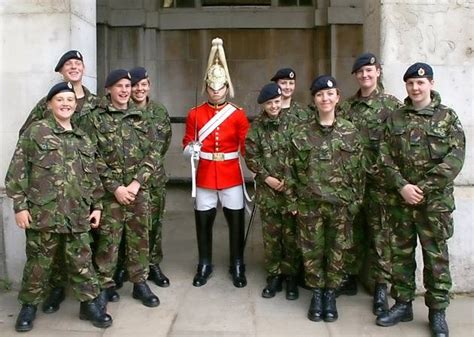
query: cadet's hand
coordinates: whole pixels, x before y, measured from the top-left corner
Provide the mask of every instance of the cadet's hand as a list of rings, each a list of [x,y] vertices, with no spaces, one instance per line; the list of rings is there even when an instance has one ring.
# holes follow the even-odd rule
[[[135,200],[135,198],[128,190],[125,186],[120,186],[115,190],[114,194],[116,199],[120,204],[124,205],[128,205]]]
[[[32,218],[28,210],[23,210],[15,214],[15,219],[18,226],[19,227],[23,229],[26,229],[30,227],[30,223],[32,220]]]
[[[284,187],[284,182],[283,180],[281,181],[276,178],[270,176],[265,179],[265,183],[275,190],[278,191],[283,191]]]
[[[423,200],[424,196],[423,197],[423,192],[418,186],[411,184],[406,184],[400,191],[400,193],[406,202],[411,205],[415,205],[419,203]]]
[[[134,180],[126,187],[129,193],[131,193],[134,197],[137,195],[139,190],[141,186],[139,182],[135,180]]]
[[[90,215],[88,219],[89,219],[91,226],[91,228],[95,228],[99,227],[100,220],[101,216],[101,210],[93,210]]]

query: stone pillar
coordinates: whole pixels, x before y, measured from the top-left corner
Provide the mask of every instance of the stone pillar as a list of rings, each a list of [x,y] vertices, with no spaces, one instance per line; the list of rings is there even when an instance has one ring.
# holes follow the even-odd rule
[[[18,132],[29,113],[38,100],[45,96],[52,85],[61,80],[61,76],[54,72],[54,68],[60,56],[66,51],[72,49],[79,49],[84,55],[86,67],[85,85],[95,93],[96,87],[96,0],[45,0],[39,1],[17,0],[5,0],[0,6],[0,35],[3,41],[0,50],[0,121],[0,136],[2,140],[0,158],[0,189],[1,207],[0,230],[4,241],[5,253],[0,252],[0,261],[5,257],[6,265],[0,268],[0,278],[6,278],[16,283],[20,281],[24,258],[24,232],[15,225],[11,201],[4,196],[4,179],[18,136]]]
[[[383,67],[385,89],[390,93],[394,94],[402,100],[407,96],[402,78],[408,66],[418,61],[429,63],[434,69],[435,90],[440,92],[443,104],[452,107],[457,113],[463,125],[468,143],[464,168],[456,181],[455,195],[457,208],[454,214],[455,226],[454,237],[449,240],[451,269],[454,284],[453,291],[462,292],[472,292],[474,288],[474,231],[472,226],[474,197],[474,172],[471,168],[474,164],[474,149],[468,144],[474,133],[473,98],[474,73],[473,69],[474,49],[473,41],[474,32],[470,23],[474,22],[474,9],[470,1],[449,1],[367,0],[365,6],[367,23],[364,28],[364,44],[379,54]],[[417,273],[417,283],[422,291],[421,272]],[[418,266],[422,266],[420,255],[418,253]]]

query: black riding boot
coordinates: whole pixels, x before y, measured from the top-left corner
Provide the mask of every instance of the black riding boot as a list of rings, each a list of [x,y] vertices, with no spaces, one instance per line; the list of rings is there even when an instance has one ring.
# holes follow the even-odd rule
[[[433,337],[449,337],[449,332],[448,325],[446,321],[445,313],[445,309],[429,309],[429,323],[431,332]]]
[[[383,313],[377,317],[376,322],[377,325],[387,327],[392,326],[400,322],[407,322],[413,320],[413,316],[412,303],[410,302],[405,302],[397,301],[388,311]]]
[[[336,305],[336,293],[335,289],[330,288],[326,288],[324,291],[323,298],[323,320],[326,322],[333,322],[337,320],[338,318],[338,313]]]
[[[229,272],[232,276],[234,286],[240,288],[245,287],[247,284],[245,273],[244,254],[245,221],[245,209],[234,210],[223,207],[225,217],[229,227],[230,264]]]
[[[311,301],[307,315],[308,319],[316,322],[321,321],[323,314],[323,300],[322,298],[323,294],[322,289],[318,288],[316,288],[312,290],[312,297]]]
[[[377,316],[381,315],[383,312],[388,311],[387,289],[387,285],[383,283],[377,283],[375,286],[373,301],[373,314]]]
[[[193,286],[198,287],[205,285],[212,273],[212,229],[216,214],[216,208],[209,209],[211,210],[201,211],[195,210],[195,218],[197,239],[199,258],[199,262],[197,268],[197,272],[193,280]]]

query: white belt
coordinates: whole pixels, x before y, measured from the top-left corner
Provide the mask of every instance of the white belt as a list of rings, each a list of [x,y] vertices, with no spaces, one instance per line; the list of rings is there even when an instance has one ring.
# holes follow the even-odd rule
[[[223,161],[228,160],[235,159],[239,158],[239,152],[231,152],[227,153],[219,152],[214,153],[202,152],[202,150],[199,154],[199,158],[214,161]]]

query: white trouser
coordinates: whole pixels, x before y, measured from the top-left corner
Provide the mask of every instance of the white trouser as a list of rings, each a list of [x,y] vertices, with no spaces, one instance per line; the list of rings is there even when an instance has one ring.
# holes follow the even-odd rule
[[[223,208],[224,207],[230,209],[236,210],[244,208],[244,197],[242,185],[238,185],[230,188],[218,190],[209,189],[201,188],[197,187],[196,193],[195,204],[195,209],[199,211],[205,211],[213,208],[217,208],[218,202],[219,200]]]

